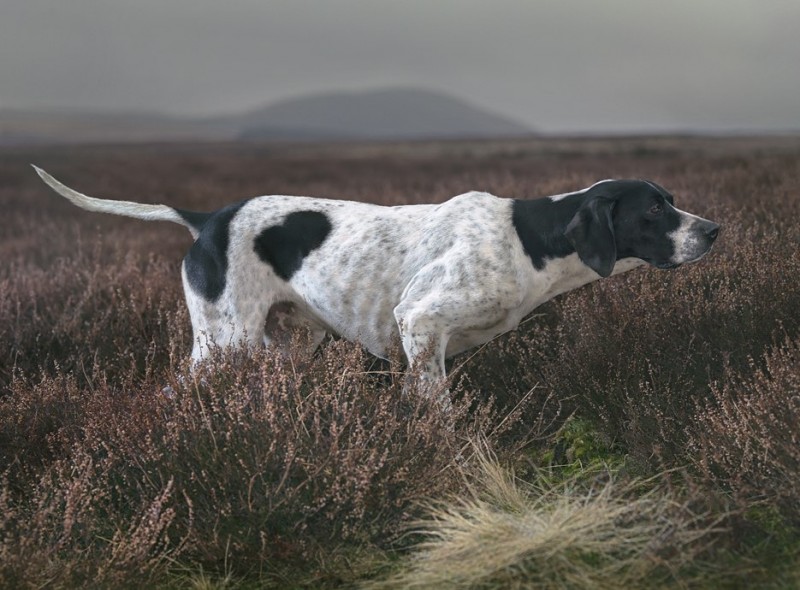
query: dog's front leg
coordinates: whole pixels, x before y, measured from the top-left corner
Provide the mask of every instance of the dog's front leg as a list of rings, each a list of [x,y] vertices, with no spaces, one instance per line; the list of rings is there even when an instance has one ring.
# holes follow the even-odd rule
[[[406,390],[413,386],[420,392],[434,399],[442,410],[449,413],[452,408],[446,382],[445,363],[445,355],[448,337],[434,317],[398,306],[395,312],[403,348],[409,363],[409,381],[406,385]]]

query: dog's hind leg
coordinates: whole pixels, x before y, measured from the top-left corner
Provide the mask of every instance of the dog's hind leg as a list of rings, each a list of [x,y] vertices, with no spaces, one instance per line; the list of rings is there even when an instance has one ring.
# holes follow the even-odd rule
[[[190,370],[192,375],[197,376],[198,365],[208,358],[215,348],[224,349],[229,348],[261,346],[264,335],[264,323],[269,307],[268,303],[254,303],[246,309],[236,306],[229,300],[223,298],[219,301],[210,302],[194,291],[190,285],[184,282],[185,293],[193,330],[193,343]],[[162,390],[162,394],[171,399],[176,395],[174,388],[168,384]],[[183,384],[187,383],[187,375],[178,375],[178,382]]]
[[[269,295],[258,298],[234,298],[227,291],[214,301],[210,301],[196,291],[186,279],[184,272],[184,290],[193,330],[192,366],[207,358],[212,348],[234,348],[242,346],[251,347],[261,346],[264,341],[264,326],[271,302]],[[230,293],[237,293],[234,288]]]

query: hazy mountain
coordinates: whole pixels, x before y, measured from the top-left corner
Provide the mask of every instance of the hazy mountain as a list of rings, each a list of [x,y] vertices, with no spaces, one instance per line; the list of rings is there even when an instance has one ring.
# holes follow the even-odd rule
[[[289,140],[308,141],[342,139],[396,139],[508,137],[532,134],[530,129],[508,118],[482,110],[460,99],[443,94],[419,89],[385,89],[372,91],[324,93],[284,100],[247,113],[199,119],[184,118],[144,113],[34,112],[0,110],[0,143],[53,143],[221,140],[249,139],[258,140]]]
[[[286,137],[313,138],[346,138],[387,139],[520,136],[530,134],[531,130],[513,120],[475,107],[462,100],[444,94],[418,89],[383,89],[370,91],[326,93],[284,100],[246,114],[239,119],[243,137],[252,138]]]

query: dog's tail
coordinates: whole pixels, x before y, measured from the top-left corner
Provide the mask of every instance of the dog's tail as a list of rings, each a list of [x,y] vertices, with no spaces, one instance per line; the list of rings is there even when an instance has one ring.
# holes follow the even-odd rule
[[[33,167],[42,180],[56,192],[78,206],[86,210],[113,214],[146,220],[157,220],[170,221],[186,226],[196,239],[205,222],[212,214],[186,211],[163,205],[144,204],[132,202],[101,199],[87,196],[66,186],[38,167],[33,164]]]

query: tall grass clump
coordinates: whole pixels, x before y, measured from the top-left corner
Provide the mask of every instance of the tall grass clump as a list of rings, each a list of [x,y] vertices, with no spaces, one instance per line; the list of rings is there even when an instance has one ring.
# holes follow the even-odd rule
[[[372,589],[414,588],[597,589],[683,587],[700,582],[707,584],[718,574],[709,564],[699,565],[698,558],[722,530],[714,516],[692,507],[693,502],[651,480],[625,480],[609,472],[585,473],[565,480],[553,479],[542,470],[532,483],[521,481],[480,450],[472,467],[465,472],[468,482],[464,494],[434,505],[424,519],[415,524],[414,531],[423,538],[408,561],[392,576],[366,587]]]

